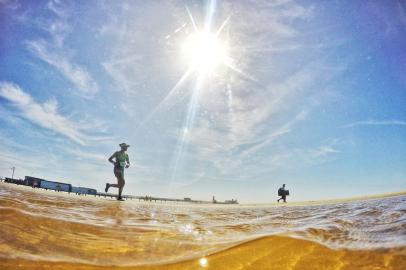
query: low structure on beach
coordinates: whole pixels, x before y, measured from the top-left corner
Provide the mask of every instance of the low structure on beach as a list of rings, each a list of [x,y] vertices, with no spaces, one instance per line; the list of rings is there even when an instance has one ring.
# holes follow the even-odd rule
[[[160,197],[144,196],[124,196],[124,197],[132,199],[134,198],[140,200],[148,201],[152,201],[157,202],[155,201],[170,202],[182,202],[206,204],[211,204],[209,203],[216,204],[238,204],[238,201],[233,199],[222,202],[215,200],[210,201],[198,200],[194,200],[188,197],[184,198],[184,199],[164,198]]]
[[[47,190],[52,190],[60,192],[65,192],[79,194],[85,194],[96,195],[98,190],[94,189],[85,187],[75,187],[68,183],[61,182],[55,181],[51,181],[35,177],[29,176],[25,176],[25,180],[19,179],[5,178],[5,182],[22,185],[30,186],[34,188],[39,188]]]
[[[4,180],[4,182],[9,183],[20,185],[24,185],[24,180],[20,179],[8,178],[7,176]]]
[[[103,192],[99,192],[95,189],[84,187],[75,187],[68,183],[61,182],[55,181],[51,181],[39,178],[30,176],[25,176],[25,180],[19,179],[5,178],[4,182],[20,185],[30,186],[34,188],[39,188],[47,190],[53,190],[59,192],[63,192],[74,193],[78,195],[84,194],[85,195],[93,195],[99,197],[104,197],[117,198],[117,195],[115,194]],[[218,201],[213,197],[212,201],[196,200],[191,199],[190,197],[186,197],[182,199],[170,198],[163,197],[143,196],[123,195],[122,198],[131,200],[135,199],[140,201],[169,202],[173,202],[180,203],[182,202],[200,204],[238,204],[238,201],[234,199],[228,200],[223,201],[225,202]]]

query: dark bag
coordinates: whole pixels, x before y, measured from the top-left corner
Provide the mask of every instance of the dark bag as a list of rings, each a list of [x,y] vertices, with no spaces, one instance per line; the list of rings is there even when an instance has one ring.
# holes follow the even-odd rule
[[[288,196],[289,194],[289,190],[286,190],[282,188],[281,187],[278,191],[278,196]]]

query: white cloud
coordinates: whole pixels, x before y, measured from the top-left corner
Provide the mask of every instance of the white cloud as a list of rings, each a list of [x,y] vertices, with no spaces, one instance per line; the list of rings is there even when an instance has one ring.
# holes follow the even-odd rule
[[[41,39],[37,41],[31,41],[27,42],[27,46],[30,51],[39,58],[43,61],[47,63],[55,68],[79,90],[86,95],[91,95],[95,94],[98,90],[98,85],[86,70],[82,67],[71,62],[71,60],[62,53],[55,50],[53,51],[47,48],[47,43]]]
[[[295,117],[294,119],[288,122],[269,134],[265,138],[261,139],[258,143],[256,143],[251,147],[247,150],[243,151],[242,156],[245,156],[253,154],[271,144],[279,138],[286,134],[290,133],[292,129],[293,124],[297,122],[298,117]]]
[[[185,147],[189,158],[193,157],[201,162],[206,161],[223,174],[233,174],[236,169],[251,167],[258,170],[261,159],[268,160],[267,155],[258,157],[261,153],[292,132],[296,124],[307,119],[308,112],[315,106],[320,105],[309,100],[315,96],[323,96],[319,91],[334,78],[344,71],[344,64],[332,66],[328,64],[326,56],[315,59],[309,59],[293,69],[284,63],[272,62],[272,55],[286,53],[286,51],[275,52],[266,50],[273,47],[289,48],[294,53],[298,53],[305,47],[310,47],[309,43],[302,43],[297,47],[297,40],[292,40],[298,33],[291,20],[308,19],[312,14],[313,7],[305,7],[299,6],[292,2],[281,2],[277,5],[267,1],[257,4],[242,2],[231,5],[225,4],[225,13],[238,11],[239,20],[231,20],[230,36],[237,40],[230,40],[231,47],[235,41],[238,46],[230,51],[238,58],[242,59],[238,68],[255,75],[256,83],[239,78],[237,73],[228,76],[233,78],[227,82],[216,82],[216,78],[205,86],[199,101],[200,112],[209,112],[205,114],[199,114],[192,127],[188,127],[188,133],[184,138],[191,147]],[[326,155],[334,148],[317,148],[317,154],[321,156]],[[277,157],[273,156],[273,163],[279,163],[288,158],[286,154],[282,154]],[[298,60],[287,55],[285,61],[294,63]],[[267,67],[264,73],[259,67],[263,65]],[[240,18],[254,18],[248,21]],[[273,68],[278,75],[272,75]],[[258,11],[258,5],[263,7]],[[183,139],[181,135],[179,141]]]
[[[196,149],[200,160],[209,160],[216,168],[225,173],[230,172],[242,166],[247,166],[253,156],[262,150],[272,145],[286,135],[291,133],[297,123],[307,120],[308,114],[316,104],[309,102],[299,106],[303,98],[312,98],[312,86],[316,83],[328,82],[333,77],[343,71],[339,68],[330,71],[329,76],[324,76],[323,61],[319,61],[309,64],[287,78],[279,84],[270,83],[269,87],[265,89],[258,89],[255,95],[249,94],[238,88],[233,93],[232,110],[224,110],[227,96],[222,91],[212,92],[206,98],[202,98],[202,110],[215,111],[214,121],[209,117],[199,120],[189,132],[187,139]],[[322,150],[318,148],[320,156]],[[287,155],[283,155],[284,160]]]
[[[58,148],[52,148],[54,151],[44,148],[35,149],[17,144],[8,140],[6,145],[0,144],[0,176],[11,176],[11,167],[16,167],[14,178],[23,178],[28,175],[53,180],[67,182],[75,185],[99,188],[103,186],[104,178],[109,173],[113,175],[110,167],[90,162],[86,157],[86,163],[82,160],[72,160],[65,155],[61,156]],[[0,139],[4,138],[0,134]]]
[[[359,126],[382,126],[380,125],[386,126],[391,125],[406,126],[406,121],[398,120],[369,120],[365,121],[360,121],[348,124],[343,126],[345,128],[349,128]]]
[[[148,17],[148,24],[144,16],[150,13],[160,12],[161,8],[151,5],[139,8],[143,11],[140,17],[132,16],[125,20],[111,19],[109,24],[101,28],[100,35],[106,34],[115,41],[112,53],[103,64],[104,69],[117,85],[124,95],[132,94],[153,108],[146,114],[132,98],[127,98],[128,103],[120,107],[130,115],[136,106],[137,117],[142,118],[152,111],[156,120],[168,119],[167,123],[158,127],[166,126],[165,134],[175,134],[179,145],[185,140],[185,151],[182,155],[183,162],[206,162],[222,173],[231,173],[236,168],[254,165],[251,158],[266,148],[267,152],[275,143],[293,132],[296,124],[307,119],[307,111],[311,111],[314,105],[309,99],[333,78],[343,72],[342,65],[328,65],[327,54],[317,55],[319,51],[311,52],[315,55],[310,60],[307,56],[310,50],[318,50],[312,41],[300,39],[300,43],[296,38],[303,35],[303,27],[298,28],[299,23],[312,17],[314,8],[310,6],[300,5],[292,1],[243,1],[239,2],[223,1],[216,9],[216,20],[213,27],[232,14],[230,21],[223,31],[230,46],[230,57],[234,57],[236,67],[248,75],[243,77],[229,69],[204,86],[198,103],[199,109],[191,126],[178,126],[183,122],[179,112],[185,109],[193,90],[193,76],[183,83],[171,100],[165,98],[182,75],[182,64],[179,60],[179,48],[185,38],[192,29],[186,10],[176,4],[166,4],[166,10],[171,10],[173,14],[178,14],[177,20],[163,16]],[[187,25],[169,39],[164,38],[184,24]],[[196,14],[196,24],[203,25],[197,9],[190,11]],[[169,23],[156,30],[163,20]],[[283,62],[280,62],[282,54],[286,54]],[[182,136],[182,130],[188,130],[186,135]],[[279,162],[284,158],[280,157],[273,162]],[[155,82],[158,73],[160,83]],[[158,85],[160,89],[154,89]],[[252,80],[246,79],[256,77]]]
[[[7,82],[0,82],[0,96],[8,100],[21,111],[21,116],[35,124],[58,133],[69,138],[77,143],[84,145],[86,135],[81,132],[80,129],[75,122],[58,113],[57,108],[58,105],[56,100],[51,100],[41,104],[36,102],[30,95],[25,92],[17,85]]]
[[[74,60],[69,56],[68,51],[65,47],[65,40],[71,30],[68,21],[70,14],[66,7],[62,5],[59,1],[50,1],[48,4],[48,8],[56,15],[57,19],[50,21],[41,24],[41,28],[50,34],[51,38],[49,41],[43,39],[27,41],[26,43],[29,51],[34,55],[54,68],[66,79],[75,86],[75,89],[79,91],[85,97],[92,97],[99,89],[98,85],[88,71],[82,66],[74,62]]]
[[[64,148],[64,151],[72,155],[74,155],[77,159],[82,160],[93,161],[98,164],[106,164],[107,160],[108,157],[107,157],[104,155],[96,153],[88,152],[76,149],[68,148]]]
[[[53,169],[51,173],[55,173],[56,167],[63,163],[59,162],[58,157],[51,151],[45,148],[37,148],[28,146],[21,143],[15,142],[13,137],[1,134],[2,130],[0,130],[0,141],[4,142],[0,146],[0,175],[5,176],[10,176],[10,167],[16,167],[15,176],[17,178],[22,178],[26,175],[35,175],[39,176],[49,168],[52,167]]]
[[[255,160],[256,164],[249,164],[246,170],[248,175],[266,175],[273,171],[291,169],[295,169],[322,164],[328,162],[335,160],[340,151],[337,147],[341,142],[335,138],[321,143],[320,145],[312,147],[284,147],[274,152],[265,158],[259,160]]]
[[[0,0],[0,4],[1,8],[11,9],[12,10],[16,10],[21,7],[20,1],[16,0]]]
[[[330,154],[337,153],[341,152],[340,151],[330,146],[326,146],[324,145],[314,150],[312,150],[314,159],[315,158],[318,157],[322,157],[326,156]]]
[[[49,1],[47,6],[48,8],[49,9],[57,15],[62,18],[67,16],[65,15],[67,15],[65,10],[61,4],[61,2],[57,0],[53,0]]]
[[[104,68],[108,75],[112,77],[119,88],[121,92],[122,90],[126,94],[130,94],[134,92],[135,88],[136,90],[139,83],[135,82],[131,75],[135,73],[134,68],[137,64],[135,63],[140,63],[141,57],[136,56],[134,57],[130,57],[125,59],[121,59],[118,61],[113,61],[107,62],[102,64]],[[131,65],[135,65],[132,68]]]

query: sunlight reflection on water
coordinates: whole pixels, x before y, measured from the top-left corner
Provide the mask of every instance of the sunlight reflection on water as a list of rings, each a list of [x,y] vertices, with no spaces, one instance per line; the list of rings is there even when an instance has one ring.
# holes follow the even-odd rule
[[[0,184],[0,210],[2,218],[0,222],[0,234],[3,245],[0,257],[39,258],[63,258],[77,262],[91,262],[99,264],[134,265],[169,262],[194,258],[198,260],[201,267],[208,267],[208,254],[259,238],[281,235],[292,238],[306,239],[336,249],[352,249],[373,250],[385,248],[390,249],[403,248],[406,244],[406,196],[401,196],[370,200],[324,205],[292,206],[277,207],[269,206],[254,206],[168,205],[152,203],[140,203],[133,201],[117,202],[99,198],[79,197],[75,195],[59,194],[22,187],[16,188],[8,184]],[[73,249],[71,242],[76,243]]]

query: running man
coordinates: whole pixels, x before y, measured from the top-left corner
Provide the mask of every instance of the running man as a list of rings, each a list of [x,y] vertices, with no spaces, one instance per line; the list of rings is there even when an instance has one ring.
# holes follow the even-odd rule
[[[128,168],[130,165],[129,157],[127,153],[126,152],[129,146],[131,146],[124,143],[118,144],[121,148],[121,150],[116,152],[107,160],[114,165],[114,173],[117,179],[117,184],[114,184],[106,183],[105,192],[108,192],[109,187],[115,187],[119,189],[118,191],[118,195],[117,200],[123,201],[122,196],[122,191],[125,184],[124,175],[124,168]]]

